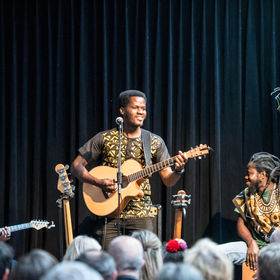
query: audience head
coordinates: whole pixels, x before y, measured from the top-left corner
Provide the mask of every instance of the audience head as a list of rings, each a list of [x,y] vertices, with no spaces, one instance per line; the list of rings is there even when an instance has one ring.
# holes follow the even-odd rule
[[[68,261],[63,261],[55,266],[47,273],[40,279],[43,280],[89,280],[87,279],[96,280],[103,280],[102,276],[96,271],[85,264],[80,262]]]
[[[233,265],[225,254],[222,252],[220,250],[216,243],[213,242],[209,239],[205,238],[198,241],[192,248],[185,251],[185,257],[184,262],[191,265],[195,266],[203,275],[206,280],[229,280],[233,278]]]
[[[257,279],[260,280],[277,280],[279,279],[280,271],[280,243],[276,242],[268,245],[260,250],[258,258],[258,262]]]
[[[87,250],[79,256],[76,260],[84,263],[88,265],[92,268],[99,272],[105,280],[112,280],[116,279],[117,275],[116,267],[115,262],[112,256],[109,254],[103,251],[93,250]]]
[[[270,243],[280,242],[280,228],[279,228],[275,230],[272,234],[270,239]]]
[[[169,262],[171,263],[164,263],[163,267],[162,268],[157,275],[156,280],[204,280],[204,279],[201,273],[198,269],[193,266],[182,263],[173,263]]]
[[[119,236],[113,239],[109,245],[108,251],[114,259],[116,264],[118,275],[130,275],[132,274],[137,276],[138,278],[142,267],[145,263],[143,257],[143,248],[139,240],[135,239],[134,237],[128,236],[122,235],[124,236]]]
[[[183,262],[184,258],[184,252],[187,248],[187,246],[186,242],[182,239],[170,239],[165,245],[163,251],[163,261],[164,263],[169,262]]]
[[[140,275],[140,278],[144,280],[154,279],[154,278],[156,274],[162,266],[163,262],[162,257],[162,244],[157,235],[152,232],[148,230],[143,230],[139,231],[136,231],[132,233],[132,237],[133,237],[140,241],[143,247],[145,264],[142,268]]]
[[[11,263],[14,255],[13,250],[9,245],[4,243],[5,242],[0,241],[0,278],[3,279],[8,279],[9,274],[11,269]]]
[[[17,280],[15,279],[29,280],[33,280],[40,279],[40,277],[50,270],[50,269],[58,263],[57,259],[49,253],[43,250],[39,249],[34,249],[29,253],[21,257],[16,264],[12,271],[10,279]]]
[[[101,250],[101,246],[94,238],[84,235],[80,235],[76,237],[75,237],[71,243],[69,245],[64,256],[63,260],[73,261],[81,254],[85,251],[89,249]]]

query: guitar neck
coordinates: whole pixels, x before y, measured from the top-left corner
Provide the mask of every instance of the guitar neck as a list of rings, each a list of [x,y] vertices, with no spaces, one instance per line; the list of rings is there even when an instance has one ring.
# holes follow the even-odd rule
[[[63,200],[64,216],[65,233],[66,247],[70,246],[69,245],[73,240],[73,234],[72,225],[71,216],[69,200]]]
[[[154,173],[159,171],[167,167],[169,167],[173,165],[175,161],[176,157],[176,156],[173,157],[168,159],[152,165],[146,168],[134,173],[127,176],[128,182],[130,182],[138,180],[149,176]]]
[[[182,225],[182,211],[180,209],[176,209],[175,212],[174,230],[173,238],[175,239],[177,238],[181,239]]]
[[[31,228],[31,224],[29,223],[26,223],[22,224],[10,226],[7,228],[11,231],[9,232],[13,232],[23,230],[30,228]],[[3,229],[5,228],[0,228],[0,233]]]

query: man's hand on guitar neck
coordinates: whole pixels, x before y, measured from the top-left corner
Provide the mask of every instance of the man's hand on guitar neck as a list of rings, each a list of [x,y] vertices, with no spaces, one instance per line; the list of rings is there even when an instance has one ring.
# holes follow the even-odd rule
[[[171,187],[175,185],[178,181],[180,179],[181,175],[184,171],[184,167],[186,163],[188,160],[187,154],[182,152],[183,151],[179,151],[179,152],[175,159],[175,171],[172,170],[171,167],[167,167],[160,171],[159,171],[161,178],[163,182],[167,187]]]
[[[11,238],[11,234],[7,226],[5,227],[4,227],[0,233],[0,240],[5,242],[6,241],[7,241]]]
[[[183,151],[179,151],[178,155],[176,156],[175,165],[175,172],[181,174],[179,173],[183,173],[184,167],[188,160],[187,154],[182,152]]]

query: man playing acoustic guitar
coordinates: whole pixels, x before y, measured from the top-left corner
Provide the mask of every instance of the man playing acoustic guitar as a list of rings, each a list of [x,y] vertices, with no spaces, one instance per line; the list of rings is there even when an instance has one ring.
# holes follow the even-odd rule
[[[169,154],[167,148],[162,138],[141,128],[146,117],[146,97],[143,92],[135,90],[127,90],[119,94],[119,107],[120,113],[123,119],[123,134],[121,140],[121,158],[122,164],[131,159],[135,160],[144,168],[149,166],[149,161],[153,164],[169,159]],[[105,174],[103,179],[91,174],[85,167],[93,161],[98,162],[103,166],[107,166],[117,168],[119,146],[118,141],[119,133],[118,129],[114,128],[113,129],[101,132],[92,138],[79,149],[79,154],[72,164],[72,174],[84,183],[92,185],[96,188],[100,189],[106,195],[117,193],[117,185],[114,178],[107,178]],[[148,179],[144,178],[139,185],[142,194],[137,197],[130,200],[121,212],[121,226],[122,234],[129,234],[133,231],[141,229],[147,229],[154,232],[153,223],[154,215],[150,211],[152,203],[151,198],[151,187]],[[173,169],[169,166],[162,168],[159,172],[164,184],[169,187],[174,186],[184,171],[184,167],[188,159],[187,154],[180,151],[174,159],[175,165]],[[102,218],[101,228],[95,230],[99,235],[103,235],[103,248],[107,249],[110,241],[117,236],[118,232],[116,227],[117,219],[111,216]],[[145,156],[145,149],[149,151]],[[101,203],[97,202],[98,207]]]

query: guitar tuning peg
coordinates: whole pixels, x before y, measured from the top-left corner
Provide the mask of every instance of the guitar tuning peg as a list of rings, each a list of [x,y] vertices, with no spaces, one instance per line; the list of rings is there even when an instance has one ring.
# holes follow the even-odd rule
[[[202,159],[201,155],[200,157],[199,155],[198,159]]]
[[[206,155],[204,155],[204,158],[206,158]]]
[[[69,165],[67,163],[65,166],[65,170],[68,170],[69,169]]]

